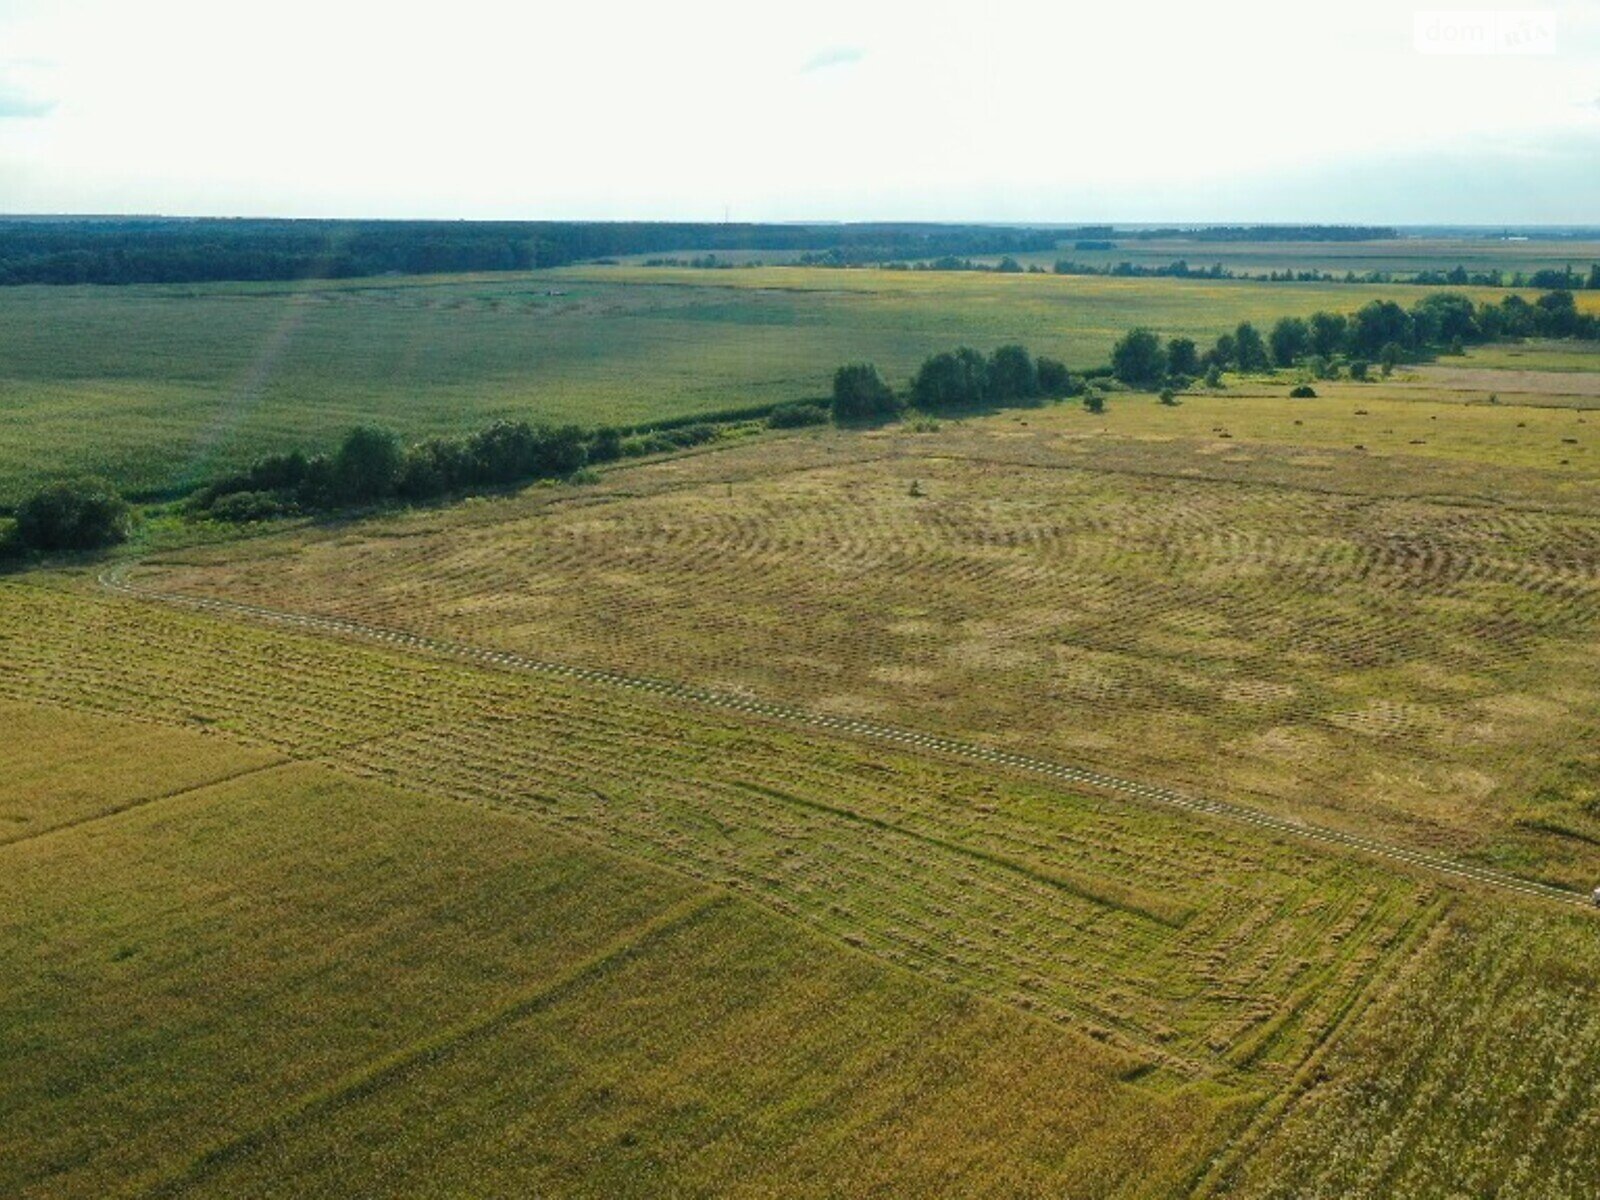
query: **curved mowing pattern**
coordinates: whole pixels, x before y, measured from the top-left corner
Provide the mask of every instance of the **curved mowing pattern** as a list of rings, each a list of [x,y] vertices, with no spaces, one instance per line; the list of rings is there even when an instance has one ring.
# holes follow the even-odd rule
[[[1231,803],[975,743],[684,684],[529,658],[523,655],[371,625],[348,619],[290,612],[230,600],[161,591],[133,585],[119,571],[100,576],[102,587],[127,595],[232,616],[240,616],[306,630],[385,643],[400,648],[442,655],[476,664],[640,691],[680,701],[892,744],[904,749],[942,754],[1037,775],[1058,782],[1095,788],[1142,801],[1260,827],[1265,830],[1357,851],[1450,877],[1568,904],[1585,905],[1587,900],[1574,892],[1368,838],[1290,820]]]

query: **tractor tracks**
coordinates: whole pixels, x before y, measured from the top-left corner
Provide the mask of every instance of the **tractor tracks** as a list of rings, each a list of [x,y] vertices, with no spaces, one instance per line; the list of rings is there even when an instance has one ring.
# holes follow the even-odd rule
[[[222,598],[161,591],[128,582],[126,564],[99,576],[100,586],[110,592],[141,600],[434,655],[474,665],[622,689],[668,700],[895,746],[900,749],[1008,769],[1052,781],[1089,788],[1141,802],[1231,822],[1396,863],[1450,879],[1573,906],[1589,907],[1589,898],[1571,890],[1325,826],[1314,825],[1194,793],[1013,752],[978,743],[677,682],[533,658],[525,655],[333,617],[275,609]]]

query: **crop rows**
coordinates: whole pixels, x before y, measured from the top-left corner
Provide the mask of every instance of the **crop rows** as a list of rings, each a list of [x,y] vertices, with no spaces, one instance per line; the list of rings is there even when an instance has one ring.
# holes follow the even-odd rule
[[[1571,654],[1594,654],[1600,606],[1600,521],[1577,516],[1202,480],[1147,479],[1087,470],[1036,470],[945,455],[803,469],[728,488],[716,483],[477,524],[447,522],[409,537],[311,541],[294,557],[170,569],[151,579],[155,586],[342,618],[553,659],[751,693],[858,717],[893,712],[897,721],[951,734],[982,734],[1021,752],[1043,751],[1212,791],[1246,791],[1281,809],[1364,828],[1404,827],[1423,844],[1468,847],[1505,824],[1482,819],[1491,800],[1503,815],[1536,787],[1544,763],[1600,726],[1600,696],[1562,671]],[[1552,876],[1587,883],[1589,817],[1559,813],[1575,835],[1550,850]],[[999,439],[975,435],[957,446],[993,452]]]
[[[1600,1013],[1594,1005],[1594,979],[1600,963],[1588,923],[1517,914],[1460,913],[1439,928],[1435,946],[1418,956],[1354,1036],[1333,1049],[1318,1081],[1254,1155],[1220,1181],[1216,1195],[1307,1200],[1408,1200],[1439,1195],[1442,1180],[1451,1181],[1453,1195],[1496,1195],[1511,1200],[1575,1200],[1592,1195],[1600,1152],[1600,1108],[1596,1107],[1595,1080],[1600,1074]]]
[[[1325,1035],[1343,1000],[1434,908],[1417,882],[1251,832],[890,753],[874,755],[829,738],[678,710],[647,697],[467,668],[378,649],[369,650],[129,601],[84,599],[59,590],[7,587],[0,658],[6,695],[172,720],[196,719],[295,753],[446,794],[516,808],[573,834],[735,889],[888,961],[1079,1026],[1177,1070],[1213,1072],[1294,1062]]]

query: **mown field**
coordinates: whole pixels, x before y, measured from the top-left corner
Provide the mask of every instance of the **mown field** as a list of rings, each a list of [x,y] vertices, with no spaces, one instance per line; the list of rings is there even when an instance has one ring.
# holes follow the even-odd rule
[[[1116,396],[1104,417],[1066,405],[943,425],[939,430],[807,435],[616,472],[603,485],[183,554],[138,576],[159,587],[329,615],[575,663],[688,682],[954,734],[1215,792],[1307,819],[1387,835],[1579,888],[1600,876],[1600,814],[1583,785],[1600,716],[1599,676],[1576,665],[1600,663],[1599,429],[1580,408],[1427,399],[1427,390],[1398,382],[1330,387],[1306,402],[1247,390],[1160,407],[1150,396]]]
[[[25,783],[1,795],[17,832],[0,850],[0,960],[3,991],[0,1186],[16,1195],[689,1194],[1430,1195],[1443,1177],[1507,1195],[1584,1196],[1600,1121],[1588,1080],[1600,1055],[1592,920],[1272,831],[682,703],[666,696],[485,666],[105,593],[87,571],[0,582],[0,702],[39,763],[98,754],[95,804],[72,778],[41,797]],[[518,520],[552,524],[702,492],[711,454],[620,471],[609,490],[471,506],[454,535],[500,528],[501,546],[530,540]],[[385,587],[375,561],[428,535],[404,522],[345,529],[351,573]],[[1005,589],[1036,573],[993,496],[985,556],[1019,562]],[[981,421],[963,437],[1026,440],[1038,414]],[[753,490],[763,470],[729,452],[720,497]],[[818,507],[768,463],[786,493],[767,512]],[[944,523],[952,578],[967,573],[958,524]],[[256,543],[291,558],[319,556],[298,535]],[[931,496],[954,482],[927,472],[943,433],[917,467]],[[793,546],[836,584],[842,577],[818,547]],[[750,582],[706,557],[705,584]],[[651,538],[673,544],[671,515],[656,512]],[[1175,723],[1158,713],[1142,721],[1152,743]],[[652,615],[681,603],[668,574]],[[881,464],[882,437],[850,448]],[[840,438],[806,444],[838,458]],[[860,553],[862,531],[830,553]],[[1499,1045],[1508,1011],[1519,1037]]]
[[[891,378],[907,376],[926,355],[965,342],[986,350],[1016,340],[1082,368],[1104,363],[1115,338],[1137,322],[1209,339],[1244,318],[1261,321],[1322,308],[1353,309],[1381,291],[1367,288],[775,269],[729,272],[594,267],[512,276],[402,278],[311,284],[0,288],[0,506],[12,504],[42,480],[88,473],[104,475],[132,495],[167,495],[273,450],[327,449],[353,424],[376,421],[411,436],[475,429],[497,418],[624,424],[825,395],[834,369],[847,360],[874,359]]]

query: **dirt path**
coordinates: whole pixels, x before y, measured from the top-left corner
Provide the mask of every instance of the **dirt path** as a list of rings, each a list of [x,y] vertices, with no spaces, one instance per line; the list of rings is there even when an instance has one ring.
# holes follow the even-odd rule
[[[1589,898],[1576,892],[1343,831],[1296,821],[1225,801],[1020,754],[976,743],[674,682],[530,658],[523,655],[335,618],[280,610],[218,598],[158,591],[127,582],[125,565],[98,577],[102,588],[134,598],[442,656],[472,664],[642,692],[667,699],[893,745],[905,750],[936,754],[999,767],[1346,849],[1450,878],[1574,906],[1590,907]]]

